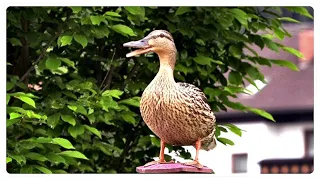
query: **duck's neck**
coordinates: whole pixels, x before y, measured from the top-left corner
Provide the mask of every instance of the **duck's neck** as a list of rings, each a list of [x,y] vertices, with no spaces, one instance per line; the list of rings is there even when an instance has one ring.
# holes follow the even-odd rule
[[[158,72],[155,78],[153,79],[158,83],[156,84],[166,85],[175,84],[174,75],[173,75],[176,59],[176,53],[175,52],[168,54],[164,55],[158,54],[160,61],[160,67]]]

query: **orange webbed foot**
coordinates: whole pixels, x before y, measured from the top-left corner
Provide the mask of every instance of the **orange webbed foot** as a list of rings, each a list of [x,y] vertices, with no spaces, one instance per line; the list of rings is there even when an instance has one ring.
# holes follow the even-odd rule
[[[184,165],[191,166],[195,167],[200,169],[203,168],[203,164],[202,166],[198,161],[194,160],[194,161],[183,163]]]
[[[158,160],[159,161],[152,161],[145,164],[144,167],[145,167],[157,164],[169,164],[174,163],[176,162],[172,160],[168,162],[167,162],[163,160],[162,161]]]

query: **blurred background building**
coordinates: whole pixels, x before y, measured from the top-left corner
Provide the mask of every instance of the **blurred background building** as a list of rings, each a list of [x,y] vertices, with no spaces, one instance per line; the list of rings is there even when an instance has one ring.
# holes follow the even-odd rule
[[[261,56],[276,59],[280,59],[289,60],[293,62],[299,67],[300,71],[293,71],[287,68],[273,66],[272,68],[264,67],[261,70],[267,80],[267,84],[256,82],[260,87],[260,91],[255,91],[253,95],[241,95],[234,101],[238,101],[245,105],[262,109],[272,114],[276,123],[253,114],[240,112],[229,109],[227,113],[223,112],[216,113],[218,124],[232,123],[244,130],[242,137],[238,137],[232,133],[228,133],[223,136],[230,139],[235,142],[235,146],[225,146],[219,142],[216,149],[210,152],[200,151],[200,162],[205,165],[211,168],[218,174],[247,173],[253,174],[268,173],[311,173],[313,169],[314,139],[313,135],[314,123],[313,115],[314,99],[314,32],[313,21],[289,12],[284,12],[283,16],[298,19],[302,23],[287,23],[283,26],[293,36],[290,38],[285,38],[282,43],[286,45],[300,50],[304,55],[305,59],[300,59],[288,53],[284,52],[276,53],[267,49],[262,51],[258,48],[254,47]],[[194,158],[195,152],[193,147],[186,147]],[[313,15],[313,8],[308,8],[311,14]],[[251,86],[247,88],[254,90]]]

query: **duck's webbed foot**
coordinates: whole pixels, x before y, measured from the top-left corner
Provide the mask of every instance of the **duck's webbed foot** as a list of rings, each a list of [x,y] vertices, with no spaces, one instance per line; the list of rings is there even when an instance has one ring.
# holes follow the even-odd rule
[[[200,169],[203,168],[203,165],[202,165],[196,160],[189,162],[182,163],[185,165],[192,166]]]
[[[166,144],[161,138],[161,142],[160,153],[159,160],[155,161],[152,161],[145,164],[144,167],[156,164],[167,164],[174,163],[176,162],[172,160],[168,162],[165,161],[164,156],[165,143]]]
[[[201,169],[202,167],[203,169],[203,165],[200,164],[198,158],[199,160],[198,155],[199,157],[199,152],[201,145],[201,140],[197,140],[195,144],[196,151],[196,155],[194,161],[183,163],[184,165],[188,165],[196,167]]]
[[[167,162],[163,160],[161,161],[162,160],[158,160],[156,161],[152,161],[145,164],[144,167],[145,167],[157,164],[167,164],[174,163],[176,162],[172,160],[168,162]]]

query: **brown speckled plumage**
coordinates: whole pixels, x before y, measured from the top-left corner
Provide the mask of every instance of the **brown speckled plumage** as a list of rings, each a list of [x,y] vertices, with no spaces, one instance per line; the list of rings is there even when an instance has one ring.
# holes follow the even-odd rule
[[[140,107],[141,114],[143,119],[149,128],[159,137],[168,144],[181,146],[190,145],[194,145],[197,140],[201,139],[201,148],[205,150],[213,149],[216,145],[216,141],[214,136],[216,119],[210,107],[207,103],[207,99],[202,91],[194,85],[186,83],[175,82],[173,72],[176,59],[176,51],[173,39],[171,44],[168,36],[172,38],[171,34],[165,31],[158,30],[149,34],[147,37],[156,37],[160,40],[149,42],[154,47],[162,47],[162,49],[158,48],[154,48],[160,59],[160,68],[158,73],[144,91],[141,98]]]

